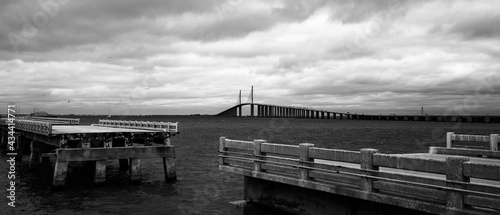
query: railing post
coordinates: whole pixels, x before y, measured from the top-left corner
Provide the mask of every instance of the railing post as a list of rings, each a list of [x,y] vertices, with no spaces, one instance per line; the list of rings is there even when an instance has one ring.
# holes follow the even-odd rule
[[[219,154],[223,154],[226,150],[225,143],[225,139],[227,138],[223,137],[220,137]],[[225,157],[219,157],[219,165],[225,165],[224,158]]]
[[[498,151],[498,142],[499,134],[490,134],[490,150],[493,151]]]
[[[300,161],[302,166],[309,166],[309,164],[305,162],[314,162],[314,159],[310,158],[309,155],[309,149],[310,147],[314,147],[314,144],[308,143],[302,143],[300,144],[299,145],[299,161]],[[309,169],[304,168],[300,168],[300,179],[303,180],[309,180]]]
[[[263,155],[261,151],[261,144],[266,142],[265,140],[261,140],[257,139],[258,140],[254,140],[254,159],[257,160],[262,160],[261,156]],[[261,162],[257,161],[254,161],[254,171],[259,172],[261,171]]]
[[[447,137],[446,140],[447,141],[446,144],[447,144],[446,147],[448,148],[452,148],[452,145],[454,141],[453,142],[454,137],[453,139],[454,132],[447,132],[446,137]]]
[[[379,170],[378,166],[374,166],[373,163],[373,155],[379,151],[376,149],[361,149],[361,169],[366,170]],[[362,178],[361,179],[361,189],[364,191],[368,192],[372,192],[373,190],[373,179],[364,177]],[[367,172],[366,175],[370,175],[368,176],[374,175],[370,172]]]
[[[451,156],[446,158],[446,173],[447,187],[463,189],[465,186],[459,182],[471,182],[469,177],[464,177],[463,172],[463,163],[469,161],[469,157],[455,156]],[[460,209],[464,208],[464,193],[460,191],[449,190],[451,191],[447,191],[447,207],[450,208]],[[454,183],[458,182],[460,183]]]

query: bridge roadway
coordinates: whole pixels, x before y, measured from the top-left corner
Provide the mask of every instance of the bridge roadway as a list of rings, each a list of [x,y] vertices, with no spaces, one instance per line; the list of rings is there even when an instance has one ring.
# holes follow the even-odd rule
[[[217,116],[229,116],[234,117],[243,116],[243,107],[250,106],[250,114],[247,116],[254,117],[265,117],[288,118],[324,119],[342,119],[365,120],[377,120],[400,121],[426,121],[449,122],[468,122],[491,123],[500,123],[500,116],[488,115],[367,115],[355,113],[346,113],[300,107],[267,104],[253,103],[242,103],[227,109],[217,114]]]

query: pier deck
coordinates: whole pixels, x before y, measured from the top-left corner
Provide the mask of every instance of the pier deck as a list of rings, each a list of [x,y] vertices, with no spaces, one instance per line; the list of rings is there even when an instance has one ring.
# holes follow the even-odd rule
[[[175,162],[175,152],[174,147],[170,142],[170,138],[178,133],[178,123],[107,120],[99,120],[99,124],[85,125],[79,125],[79,119],[32,117],[15,119],[14,124],[5,119],[0,119],[1,141],[1,147],[8,147],[8,155],[15,156],[18,161],[22,159],[23,152],[26,146],[30,146],[30,169],[36,169],[39,163],[45,158],[53,156],[56,160],[53,181],[53,186],[64,186],[69,162],[80,161],[92,161],[96,163],[94,183],[103,183],[106,179],[106,160],[120,160],[120,169],[129,169],[131,181],[138,182],[141,178],[141,159],[148,158],[162,158],[166,181],[176,181]],[[15,130],[15,142],[7,138],[10,127]]]
[[[498,151],[431,147],[428,153],[406,154],[384,154],[375,149],[363,149],[359,151],[352,151],[318,148],[309,143],[294,145],[267,143],[263,140],[247,141],[233,140],[220,137],[219,169],[223,171],[243,175],[245,179],[245,188],[244,197],[246,201],[276,207],[293,213],[308,214],[329,214],[333,211],[340,213],[358,214],[381,214],[394,213],[417,214],[422,212],[436,214],[500,214],[500,160],[496,156]],[[490,149],[498,149],[498,135],[491,135],[477,139],[497,144]],[[471,156],[457,156],[457,154],[468,154]],[[457,135],[456,141],[463,137]]]

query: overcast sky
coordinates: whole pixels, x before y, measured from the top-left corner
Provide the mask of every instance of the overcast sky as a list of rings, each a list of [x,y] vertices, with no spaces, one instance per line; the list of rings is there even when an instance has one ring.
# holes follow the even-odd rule
[[[255,89],[255,102],[291,106],[300,106],[341,112],[383,114],[419,114],[422,106],[427,114],[500,114],[500,1],[392,1],[250,0],[140,0],[77,1],[73,0],[1,0],[0,6],[0,97],[1,113],[5,113],[7,104],[19,104],[24,112],[32,111],[33,107],[55,114],[83,113],[92,114],[215,114],[236,104],[240,89],[246,102],[252,85]]]

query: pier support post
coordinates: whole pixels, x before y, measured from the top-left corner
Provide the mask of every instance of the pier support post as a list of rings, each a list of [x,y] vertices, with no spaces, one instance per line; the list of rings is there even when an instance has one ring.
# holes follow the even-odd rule
[[[67,161],[56,161],[54,171],[53,179],[53,183],[52,183],[54,187],[64,186],[65,185],[66,177],[67,173],[68,163]]]
[[[262,155],[261,150],[261,144],[266,142],[266,140],[265,140],[258,139],[254,140],[254,159],[257,160],[262,160],[263,158],[259,157]],[[260,172],[261,170],[261,162],[257,161],[254,161],[254,171],[256,172]]]
[[[130,180],[133,182],[140,182],[141,180],[141,160],[136,158],[131,158],[130,161]]]
[[[37,169],[40,162],[41,157],[39,151],[39,147],[35,141],[31,140],[30,145],[31,152],[30,156],[29,169],[31,170],[35,170]]]
[[[373,155],[379,151],[376,149],[361,149],[361,169],[366,170],[379,170],[378,166],[374,166],[373,163]],[[373,190],[373,179],[365,177],[364,176],[361,180],[361,189],[367,192],[372,192]],[[374,175],[370,172],[366,172],[365,174],[369,176]]]
[[[454,141],[453,142],[453,138],[454,132],[447,132],[446,137],[446,147],[448,148],[452,148],[452,145]]]
[[[309,149],[310,147],[314,147],[314,144],[308,143],[302,143],[300,144],[299,145],[299,160],[301,163],[301,165],[306,167],[310,165],[308,162],[312,162],[315,160],[309,157]],[[300,179],[303,180],[309,180],[309,169],[304,168],[300,168]]]
[[[163,166],[165,178],[166,183],[167,182],[175,182],[177,178],[176,175],[175,165],[175,161],[174,158],[165,158],[164,156],[163,161]]]
[[[124,139],[112,138],[111,139],[108,146],[105,146],[108,144],[104,143],[104,147],[127,147],[127,145],[128,139]],[[129,169],[129,160],[127,159],[119,159],[119,169],[121,170],[125,170]]]
[[[16,151],[17,155],[16,157],[16,161],[22,161],[24,150],[25,144],[24,142],[26,138],[24,138],[21,134],[17,133],[16,134],[16,144],[17,142]]]
[[[498,140],[499,134],[490,134],[490,150],[493,151],[498,151]]]
[[[0,128],[0,148],[7,149],[8,149],[7,144],[8,146],[6,139],[7,135],[6,134],[7,131]]]
[[[98,160],[96,161],[95,162],[95,167],[94,178],[94,182],[95,184],[104,183],[106,180],[106,160]]]
[[[254,104],[251,104],[251,117],[254,117]]]
[[[451,156],[446,158],[446,173],[447,187],[449,187],[461,189],[465,188],[462,182],[470,182],[470,178],[463,175],[463,163],[469,161],[468,157],[455,156]],[[464,208],[464,193],[460,191],[453,190],[449,190],[447,193],[447,198],[446,202],[448,208],[456,209],[460,209]],[[457,181],[459,183],[453,183]]]

